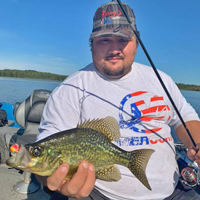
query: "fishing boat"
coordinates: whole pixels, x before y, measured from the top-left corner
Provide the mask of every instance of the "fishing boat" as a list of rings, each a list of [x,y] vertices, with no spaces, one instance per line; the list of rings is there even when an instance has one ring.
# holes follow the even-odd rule
[[[34,142],[38,133],[38,128],[40,121],[43,109],[48,98],[52,91],[46,90],[34,90],[32,94],[26,99],[22,102],[16,102],[14,105],[1,102],[0,105],[0,111],[2,111],[4,118],[0,118],[0,168],[1,178],[0,180],[1,188],[3,188],[3,193],[0,195],[5,199],[11,199],[10,196],[16,196],[16,200],[24,199],[24,195],[28,196],[28,200],[35,199],[40,195],[41,200],[49,199],[50,191],[39,183],[34,176],[34,175],[27,172],[23,172],[19,170],[10,168],[6,166],[6,160],[10,157],[9,149],[12,144],[18,143],[25,144]],[[182,143],[181,143],[174,137],[176,153],[176,158],[179,166],[180,174],[180,180],[188,187],[193,188],[200,195],[200,171],[197,164],[188,159],[187,154],[187,150]],[[9,180],[8,184],[4,183]]]
[[[32,94],[26,99],[22,103],[16,102],[14,105],[1,102],[0,105],[0,114],[2,114],[0,120],[0,172],[1,180],[0,178],[1,191],[0,200],[11,199],[19,200],[26,199],[33,200],[38,199],[39,196],[41,200],[48,200],[50,197],[50,191],[39,183],[33,174],[15,169],[9,167],[5,164],[10,155],[9,149],[12,144],[18,143],[25,144],[35,142],[38,133],[38,128],[44,106],[51,92],[52,91],[46,90],[34,90]]]

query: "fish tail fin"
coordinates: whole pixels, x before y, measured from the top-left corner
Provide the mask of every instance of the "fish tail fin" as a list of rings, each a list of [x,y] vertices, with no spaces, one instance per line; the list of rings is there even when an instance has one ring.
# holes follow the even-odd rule
[[[146,167],[150,157],[154,151],[155,150],[149,149],[143,149],[139,150],[135,150],[131,152],[130,153],[130,161],[128,165],[129,170],[131,171],[140,182],[150,190],[151,190],[151,188],[148,182],[145,171],[146,169]]]

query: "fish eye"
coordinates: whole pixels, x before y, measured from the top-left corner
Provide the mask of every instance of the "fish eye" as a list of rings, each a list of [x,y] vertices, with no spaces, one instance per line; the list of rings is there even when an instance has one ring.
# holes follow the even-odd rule
[[[40,151],[41,149],[37,147],[35,149],[34,147],[33,155],[36,157],[40,155],[42,153]]]

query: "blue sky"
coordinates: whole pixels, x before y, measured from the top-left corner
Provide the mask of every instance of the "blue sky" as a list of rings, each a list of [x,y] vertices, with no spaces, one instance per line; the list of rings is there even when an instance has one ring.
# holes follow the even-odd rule
[[[48,72],[59,74],[68,75],[82,68],[92,62],[88,39],[92,30],[92,22],[94,13],[97,8],[108,0],[9,0],[0,0],[0,69],[33,69],[37,71]],[[200,19],[199,14],[200,0],[123,0],[135,11],[137,27],[141,34],[141,38],[148,52],[156,67],[171,76],[176,83],[195,84],[200,86]],[[149,65],[146,57],[139,46],[135,61]]]

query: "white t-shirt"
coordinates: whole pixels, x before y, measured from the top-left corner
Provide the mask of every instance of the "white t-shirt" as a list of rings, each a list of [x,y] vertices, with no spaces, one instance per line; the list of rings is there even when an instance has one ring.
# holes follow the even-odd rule
[[[116,182],[108,182],[100,180],[96,180],[95,187],[106,196],[112,199],[119,200],[149,199],[153,200],[166,198],[174,191],[179,177],[179,173],[175,155],[174,142],[171,133],[170,126],[177,128],[181,123],[155,74],[151,68],[134,62],[130,73],[119,79],[109,79],[100,74],[93,63],[72,75],[62,82],[60,86],[53,91],[46,104],[39,129],[40,131],[37,140],[44,138],[54,133],[68,129],[75,128],[77,124],[89,119],[102,118],[109,116],[114,117],[119,123],[121,137],[119,141],[114,142],[114,144],[125,150],[130,151],[143,148],[150,149],[154,149],[155,151],[150,158],[146,170],[147,179],[153,191],[148,190],[126,167],[117,165],[120,170],[122,178]],[[189,105],[181,94],[176,85],[169,76],[160,71],[159,72],[162,78],[177,107],[185,122],[192,120],[199,120],[199,119],[193,108]]]

